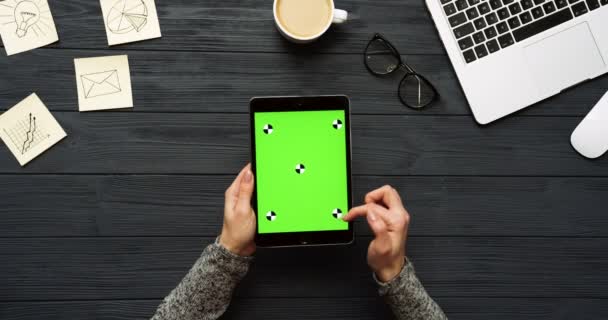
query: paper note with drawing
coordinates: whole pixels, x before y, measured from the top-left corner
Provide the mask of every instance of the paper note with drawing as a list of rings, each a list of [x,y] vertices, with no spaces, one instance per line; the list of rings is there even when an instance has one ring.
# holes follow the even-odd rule
[[[118,76],[118,70],[111,70],[109,71],[92,73],[88,74],[81,75],[81,79],[85,98],[88,99],[96,97],[105,95],[109,95],[121,92],[120,82]]]
[[[31,95],[1,115],[0,116],[0,137],[17,159],[22,167],[61,140],[67,136],[65,132],[46,107],[36,94],[32,93]]]
[[[133,103],[128,58],[125,54],[120,56],[112,56],[74,59],[78,95],[79,107],[79,111],[90,111],[133,107]]]
[[[120,44],[162,37],[155,4],[154,0],[100,0],[102,11],[109,46]]]
[[[44,46],[52,43],[58,41],[58,35],[50,9],[47,0],[6,0],[0,2],[0,34],[8,56]]]

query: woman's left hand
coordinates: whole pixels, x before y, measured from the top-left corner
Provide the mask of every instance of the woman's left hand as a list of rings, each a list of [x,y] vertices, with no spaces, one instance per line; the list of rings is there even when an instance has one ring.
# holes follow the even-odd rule
[[[250,164],[248,164],[239,174],[230,187],[226,190],[225,197],[225,203],[223,227],[220,237],[220,244],[233,253],[242,256],[252,256],[256,249],[256,246],[254,241],[256,229],[256,219],[255,214],[251,206],[251,200],[254,188],[254,179]]]

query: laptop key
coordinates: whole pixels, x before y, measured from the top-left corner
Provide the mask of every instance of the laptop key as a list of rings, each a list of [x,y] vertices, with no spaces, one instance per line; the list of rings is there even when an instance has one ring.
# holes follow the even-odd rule
[[[511,5],[510,4],[509,8],[511,15],[516,15],[522,12],[522,9],[519,3],[515,3]]]
[[[472,35],[473,39],[475,42],[475,44],[478,44],[484,42],[486,40],[484,36],[483,32],[479,31],[480,32],[475,33]]]
[[[497,23],[496,27],[500,35],[501,34],[502,34],[509,31],[508,25],[504,22],[502,22],[498,24]]]
[[[493,10],[496,10],[500,8],[501,6],[502,8],[502,2],[499,0],[490,0],[489,2],[491,7],[492,7]]]
[[[487,39],[491,39],[497,36],[497,32],[495,28],[492,26],[490,26],[490,27],[484,30],[485,35]]]
[[[490,25],[492,25],[498,22],[498,19],[495,13],[493,12],[485,16],[487,24]]]
[[[507,9],[508,8],[503,8],[499,10],[498,11],[497,13],[500,20],[504,20],[508,18],[510,15]]]
[[[567,1],[565,0],[555,0],[555,4],[558,10],[559,9],[563,8],[568,5]]]
[[[531,0],[524,0],[520,2],[524,10],[527,10],[533,7],[534,5],[533,1]]]
[[[464,13],[462,12],[452,16],[448,19],[450,24],[452,27],[456,27],[468,21]]]
[[[467,10],[466,9],[466,14],[470,21],[471,20],[475,19],[480,16],[476,8],[474,7],[471,8]]]
[[[491,10],[489,5],[486,1],[478,6],[478,9],[481,15],[484,15],[490,12],[490,10]]]
[[[528,12],[523,12],[519,17],[521,21],[522,24],[526,24],[532,21],[532,17],[530,13]]]
[[[540,6],[531,10],[532,14],[535,19],[538,19],[544,16],[544,14],[541,7]]]
[[[600,6],[598,0],[586,0],[587,4],[587,5],[591,11],[598,9]]]
[[[478,58],[482,58],[488,55],[488,52],[484,44],[478,45],[480,46],[475,47],[475,53],[476,53]]]
[[[468,7],[466,0],[457,0],[455,3],[458,10],[462,11]]]
[[[499,37],[498,36],[498,41],[503,49],[509,46],[514,44],[514,40],[511,34],[506,34]]]
[[[486,45],[490,53],[493,53],[499,50],[500,50],[500,48],[497,41],[494,38],[486,43]]]
[[[441,2],[440,0],[441,4],[446,4],[452,1],[453,0],[441,0]]]
[[[459,39],[474,32],[475,30],[472,23],[470,22],[469,22],[455,29],[454,28],[454,33],[457,39]]]
[[[569,8],[567,8],[552,14],[544,18],[524,26],[518,29],[513,31],[513,35],[516,41],[519,42],[556,26],[574,18]]]
[[[556,8],[553,2],[548,2],[544,4],[543,7],[546,14],[550,14],[556,11]]]
[[[601,4],[604,5],[608,5],[608,0],[601,0]]]
[[[543,3],[545,1],[543,0],[534,0],[534,4],[536,5],[539,5]]]
[[[457,12],[457,10],[453,3],[451,3],[444,6],[444,10],[447,16],[450,16]]]
[[[467,37],[458,41],[459,46],[461,50],[465,50],[473,46],[474,44],[472,39],[470,38],[472,37]]]
[[[572,10],[574,14],[575,17],[577,17],[584,14],[588,12],[585,2],[580,2],[572,6]]]
[[[485,21],[484,18],[480,17],[474,21],[473,22],[477,30],[480,30],[486,27],[487,26]]]
[[[511,29],[514,29],[520,26],[521,24],[518,18],[517,17],[513,17],[508,20],[508,23]]]
[[[464,57],[466,62],[469,63],[470,63],[476,60],[477,59],[473,50],[474,49],[470,49],[466,51],[463,54]]]

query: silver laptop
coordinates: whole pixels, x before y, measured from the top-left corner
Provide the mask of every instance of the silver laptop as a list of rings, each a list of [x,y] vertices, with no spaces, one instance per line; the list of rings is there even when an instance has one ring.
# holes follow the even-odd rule
[[[479,124],[487,124],[556,94],[570,87],[608,72],[608,0],[425,0],[476,119]]]

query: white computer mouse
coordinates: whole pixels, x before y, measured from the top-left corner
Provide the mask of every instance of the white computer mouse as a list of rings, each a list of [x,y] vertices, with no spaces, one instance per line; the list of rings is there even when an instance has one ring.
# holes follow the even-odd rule
[[[571,143],[575,150],[585,157],[593,159],[601,156],[608,151],[608,91],[577,127],[572,134],[571,139]]]

